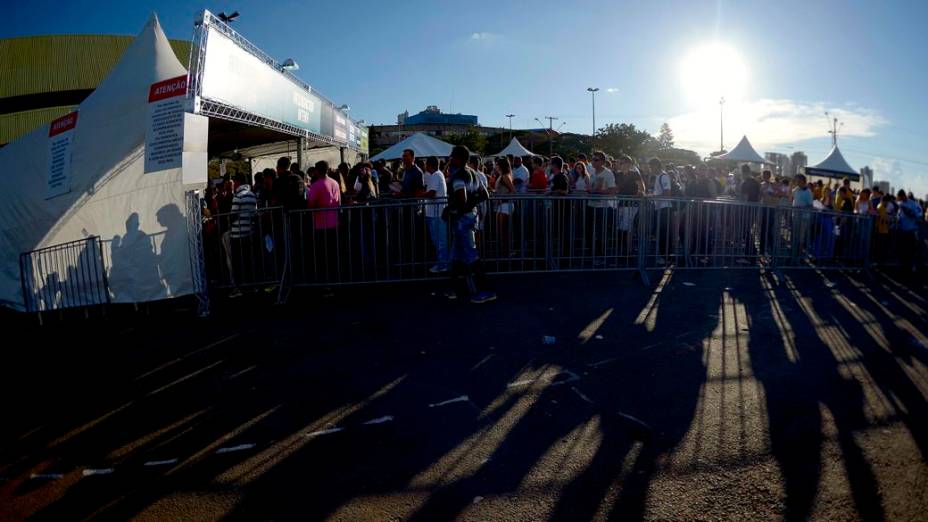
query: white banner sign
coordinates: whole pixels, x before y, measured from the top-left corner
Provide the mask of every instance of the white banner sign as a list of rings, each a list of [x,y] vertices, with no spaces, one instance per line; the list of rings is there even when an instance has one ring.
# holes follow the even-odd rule
[[[78,117],[78,112],[72,112],[51,122],[49,129],[49,156],[46,199],[52,198],[70,192],[71,152],[73,137]]]
[[[149,124],[146,131],[145,154],[145,173],[182,167],[184,139],[184,105],[187,87],[187,76],[181,76],[152,84],[149,95]]]

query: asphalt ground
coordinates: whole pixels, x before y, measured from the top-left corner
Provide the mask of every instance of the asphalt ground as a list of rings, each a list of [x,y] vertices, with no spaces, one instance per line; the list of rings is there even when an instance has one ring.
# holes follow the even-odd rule
[[[658,520],[928,520],[928,288],[923,281],[882,274],[794,272],[778,275],[735,271],[652,273],[652,286],[644,286],[628,272],[494,277],[500,300],[482,306],[444,299],[438,282],[295,293],[286,306],[272,306],[264,293],[216,304],[209,319],[170,309],[112,314],[105,319],[54,321],[39,329],[31,318],[7,316],[0,384],[4,402],[0,442],[0,520],[152,519],[519,520],[653,519]]]

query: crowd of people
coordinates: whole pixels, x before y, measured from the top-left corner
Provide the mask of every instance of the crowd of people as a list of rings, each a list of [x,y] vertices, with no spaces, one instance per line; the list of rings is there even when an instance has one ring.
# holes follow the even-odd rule
[[[404,150],[401,161],[343,163],[332,169],[326,160],[314,163],[305,173],[287,157],[280,158],[275,169],[264,169],[251,179],[241,174],[208,188],[203,203],[206,215],[234,214],[230,227],[223,231],[221,242],[228,253],[252,235],[253,215],[258,209],[280,207],[286,210],[320,209],[312,215],[313,228],[325,241],[339,232],[338,208],[412,199],[420,200],[425,226],[435,253],[431,273],[451,273],[461,284],[455,293],[472,295],[478,303],[492,298],[491,293],[480,288],[486,284],[475,250],[484,223],[492,218],[503,258],[510,255],[512,220],[526,220],[531,216],[516,216],[516,199],[533,194],[554,197],[573,195],[586,199],[585,208],[591,222],[610,219],[617,208],[613,200],[623,197],[653,197],[657,223],[672,223],[675,210],[672,198],[691,200],[735,200],[771,207],[789,207],[822,211],[830,224],[844,214],[871,215],[873,224],[872,259],[885,262],[892,242],[905,269],[916,269],[918,241],[928,239],[924,233],[926,205],[909,193],[883,194],[878,187],[853,189],[847,177],[836,184],[820,180],[810,183],[803,174],[776,177],[768,169],[758,173],[745,164],[734,174],[706,164],[678,166],[653,158],[640,163],[628,155],[612,157],[600,151],[567,159],[555,156],[481,158],[458,146],[449,158],[417,158],[413,149]],[[670,242],[657,238],[662,263]],[[762,247],[769,233],[759,233]]]

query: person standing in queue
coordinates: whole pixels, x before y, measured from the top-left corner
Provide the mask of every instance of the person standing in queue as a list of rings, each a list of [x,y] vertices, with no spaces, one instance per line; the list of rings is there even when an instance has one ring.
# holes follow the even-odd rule
[[[476,245],[477,206],[490,198],[485,186],[478,181],[476,173],[468,167],[470,152],[466,147],[458,145],[452,149],[449,165],[451,188],[450,198],[444,214],[450,222],[452,234],[452,247],[451,252],[453,289],[449,289],[445,294],[449,299],[454,299],[461,295],[470,295],[471,302],[479,304],[495,300],[497,294],[486,289],[486,278]]]

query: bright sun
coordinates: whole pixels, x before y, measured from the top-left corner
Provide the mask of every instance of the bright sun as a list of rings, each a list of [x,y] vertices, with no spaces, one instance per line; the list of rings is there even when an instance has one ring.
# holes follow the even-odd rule
[[[694,47],[684,56],[680,67],[681,81],[688,100],[692,105],[704,105],[708,103],[718,103],[720,97],[725,97],[727,101],[738,101],[746,95],[749,78],[749,73],[747,67],[737,51],[730,46],[717,42]]]

